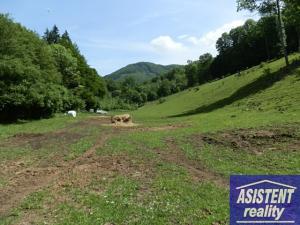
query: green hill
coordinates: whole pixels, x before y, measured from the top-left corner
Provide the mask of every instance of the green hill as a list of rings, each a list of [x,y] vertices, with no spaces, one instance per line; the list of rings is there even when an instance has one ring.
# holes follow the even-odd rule
[[[127,77],[132,77],[138,81],[139,82],[143,82],[165,73],[177,67],[181,67],[178,65],[167,65],[167,66],[146,62],[139,62],[139,63],[127,65],[127,66],[122,68],[117,71],[106,76],[105,77],[105,78],[109,78],[116,81],[120,81],[125,79]]]
[[[157,101],[148,104],[133,113],[138,118],[159,120],[163,117],[165,121],[177,119],[184,120],[193,118],[197,121],[205,116],[211,115],[218,116],[218,113],[227,114],[240,117],[245,114],[258,114],[258,116],[269,114],[272,116],[279,114],[288,114],[300,109],[300,84],[299,69],[293,69],[289,72],[283,71],[284,65],[284,61],[281,59],[268,64],[265,63],[242,72],[241,75],[235,74],[226,78],[202,85],[167,97],[165,102],[161,104]],[[291,60],[299,59],[299,55],[291,55]]]

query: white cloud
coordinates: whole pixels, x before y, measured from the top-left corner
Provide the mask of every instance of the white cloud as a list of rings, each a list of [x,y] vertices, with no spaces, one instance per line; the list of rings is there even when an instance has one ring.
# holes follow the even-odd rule
[[[185,48],[182,43],[174,41],[170,36],[159,36],[151,41],[150,44],[159,52],[163,52],[167,53],[170,52],[174,52],[183,51]]]
[[[184,38],[181,40],[185,42],[185,45],[189,45],[189,47],[191,50],[191,56],[193,56],[192,51],[193,53],[196,48],[198,52],[198,54],[196,57],[206,52],[208,52],[214,55],[218,54],[217,53],[216,47],[216,43],[218,39],[223,33],[228,32],[232,29],[242,25],[246,22],[243,20],[236,20],[229,23],[227,23],[220,27],[205,34],[200,37],[198,37],[190,35],[184,35]]]
[[[190,43],[194,45],[202,46],[205,49],[209,49],[213,52],[211,53],[215,53],[215,44],[218,39],[224,32],[228,32],[232,29],[237,27],[243,25],[245,21],[243,20],[235,20],[220,27],[207,33],[200,37],[191,36],[185,37],[185,40]]]
[[[215,46],[217,40],[224,32],[228,32],[232,29],[236,27],[240,26],[244,24],[244,20],[235,20],[209,32],[199,37],[186,34],[181,35],[174,38],[168,35],[160,36],[154,39],[150,42],[150,46],[153,47],[156,52],[159,56],[158,62],[166,64],[177,63],[181,64],[186,63],[188,59],[194,60],[198,58],[202,54],[208,52],[216,56],[217,51]]]

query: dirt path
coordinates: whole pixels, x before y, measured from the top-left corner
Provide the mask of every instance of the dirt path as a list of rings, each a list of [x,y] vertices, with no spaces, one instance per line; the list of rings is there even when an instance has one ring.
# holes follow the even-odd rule
[[[167,148],[162,150],[163,149],[156,149],[156,152],[162,159],[172,163],[174,163],[183,167],[186,169],[195,181],[199,182],[207,180],[212,182],[216,184],[218,186],[222,188],[228,188],[229,184],[227,180],[219,174],[216,173],[210,170],[201,164],[201,162],[193,160],[188,159],[185,155],[183,151],[179,148],[174,139],[170,138],[169,138],[165,140],[167,145]]]
[[[93,163],[93,162],[97,161],[96,153],[96,149],[100,148],[112,135],[117,133],[116,129],[109,130],[105,129],[98,137],[96,143],[81,156],[73,160],[66,162],[62,160],[64,159],[55,158],[61,162],[56,162],[59,166],[54,167],[50,166],[43,168],[27,168],[21,171],[17,171],[13,177],[8,181],[8,185],[5,186],[5,188],[0,189],[0,216],[4,216],[8,214],[10,210],[18,206],[23,199],[27,196],[34,192],[46,187],[50,186],[62,180],[75,169],[79,166],[83,164]],[[87,126],[91,124],[95,125],[100,125],[107,122],[102,118],[98,120],[97,119],[87,120],[86,123],[81,122],[73,124],[72,126],[79,126],[77,127]],[[60,134],[67,131],[67,127],[62,130],[54,132],[53,133]]]

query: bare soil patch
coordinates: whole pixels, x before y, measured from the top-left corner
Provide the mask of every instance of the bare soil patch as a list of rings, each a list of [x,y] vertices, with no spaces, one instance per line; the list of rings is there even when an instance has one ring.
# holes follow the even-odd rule
[[[117,123],[104,124],[102,125],[111,127],[120,128],[133,128],[130,130],[145,131],[166,131],[175,130],[181,128],[187,127],[186,125],[178,124],[167,125],[163,126],[155,127],[144,127],[137,123],[130,122],[126,123],[121,122],[117,122]]]
[[[62,132],[42,133],[21,133],[17,134],[10,138],[8,139],[6,143],[4,141],[4,145],[7,147],[16,147],[20,146],[29,145],[31,149],[37,150],[42,148],[46,146],[52,145],[54,143],[62,143],[62,142],[68,145],[69,145],[75,142],[79,139],[85,136],[85,134],[65,131],[60,131]]]
[[[275,128],[255,129],[240,129],[228,131],[209,134],[205,134],[193,135],[191,139],[193,144],[201,148],[206,144],[213,145],[217,145],[231,148],[235,150],[245,150],[253,152],[254,154],[258,154],[262,153],[265,149],[278,150],[300,150],[300,140],[298,132],[297,127],[293,126],[291,127],[286,126],[279,128],[280,127]]]
[[[0,212],[0,216],[4,215],[9,212],[9,210],[15,207],[28,195],[46,186],[56,177],[59,172],[57,168],[49,168],[43,169],[33,168],[29,168],[17,173],[9,180],[9,184],[2,189],[0,189],[0,206],[1,204]]]
[[[155,151],[162,159],[168,161],[166,162],[174,163],[183,167],[186,168],[192,177],[192,179],[198,182],[209,181],[213,182],[214,183],[218,186],[224,188],[228,188],[228,181],[220,175],[210,170],[204,166],[201,162],[194,160],[188,159],[184,153],[178,146],[175,139],[171,138],[167,138],[165,141],[167,145],[167,149],[156,149]]]
[[[132,122],[125,123],[121,122],[115,122],[117,123],[106,124],[104,125],[112,127],[120,128],[124,127],[122,128],[132,128],[137,127],[140,125]]]
[[[75,142],[79,139],[87,136],[87,133],[84,131],[88,128],[100,126],[104,124],[109,124],[109,117],[102,117],[92,117],[83,121],[76,122],[70,125],[63,129],[57,131],[45,133],[19,133],[12,136],[6,139],[1,141],[0,147],[17,147],[27,145],[32,149],[37,150],[42,148],[46,146],[52,145],[56,143],[63,143],[63,145],[69,145]],[[76,131],[77,128],[80,131]]]

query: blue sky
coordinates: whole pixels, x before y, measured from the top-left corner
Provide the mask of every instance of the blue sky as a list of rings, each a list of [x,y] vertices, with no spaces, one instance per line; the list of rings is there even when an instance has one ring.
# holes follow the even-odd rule
[[[47,27],[52,27],[55,23],[61,31],[68,30],[73,41],[75,41],[91,66],[95,67],[101,75],[106,75],[128,64],[143,61],[148,61],[161,64],[185,64],[188,59],[196,59],[206,51],[216,55],[215,44],[216,40],[222,33],[242,24],[247,19],[252,16],[246,12],[236,12],[236,0],[230,0],[104,0],[9,0],[1,0],[0,7],[2,13],[9,13],[14,20],[37,32],[42,35]]]

